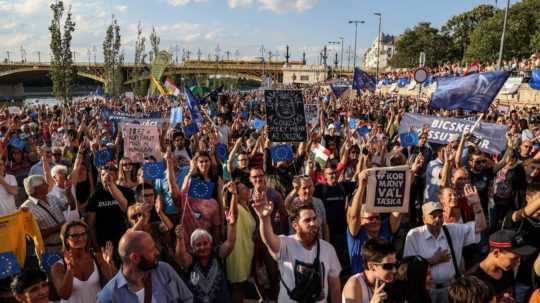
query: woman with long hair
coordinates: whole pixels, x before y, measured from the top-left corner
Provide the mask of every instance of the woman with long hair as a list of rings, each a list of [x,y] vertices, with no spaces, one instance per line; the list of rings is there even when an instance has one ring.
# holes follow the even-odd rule
[[[135,165],[129,158],[122,158],[120,161],[118,176],[117,185],[134,190],[138,183],[137,180]]]
[[[96,295],[101,289],[116,273],[116,268],[113,261],[113,246],[111,242],[107,243],[106,247],[102,247],[100,253],[94,253],[90,248],[90,242],[88,238],[88,228],[86,223],[80,220],[76,220],[63,225],[61,231],[60,236],[63,248],[63,259],[54,264],[51,269],[51,274],[54,286],[62,302],[77,303],[94,303],[96,299]]]
[[[398,294],[391,296],[395,298],[401,298],[404,300],[398,302],[415,303],[431,303],[430,293],[431,283],[432,283],[430,267],[428,261],[420,256],[410,256],[403,259],[398,269],[397,279],[394,285],[395,287],[389,291]]]

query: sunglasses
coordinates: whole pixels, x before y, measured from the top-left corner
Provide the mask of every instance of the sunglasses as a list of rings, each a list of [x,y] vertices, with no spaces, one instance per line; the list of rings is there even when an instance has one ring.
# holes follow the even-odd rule
[[[87,232],[83,232],[81,233],[76,233],[68,235],[69,238],[77,239],[87,236]]]
[[[380,265],[382,269],[389,271],[395,269],[397,269],[399,267],[399,263],[397,262],[395,263],[373,263],[376,265]]]

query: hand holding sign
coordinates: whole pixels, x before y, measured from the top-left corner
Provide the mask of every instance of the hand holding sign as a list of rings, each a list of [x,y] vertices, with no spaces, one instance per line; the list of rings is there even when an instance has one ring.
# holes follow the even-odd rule
[[[407,213],[408,209],[411,181],[411,173],[408,166],[398,166],[374,168],[367,170],[368,175],[367,198],[366,202],[367,210],[371,212],[385,213],[392,212],[398,212]]]

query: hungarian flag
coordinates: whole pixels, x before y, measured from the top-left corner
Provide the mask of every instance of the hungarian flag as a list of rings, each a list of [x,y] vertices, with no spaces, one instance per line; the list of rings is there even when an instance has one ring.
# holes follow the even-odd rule
[[[177,87],[172,79],[168,78],[167,78],[164,84],[165,88],[170,95],[178,96],[180,95],[180,91]]]
[[[316,144],[318,145],[311,151],[313,152],[315,161],[322,167],[325,165],[329,158],[332,153],[331,152],[331,151],[320,144]]]

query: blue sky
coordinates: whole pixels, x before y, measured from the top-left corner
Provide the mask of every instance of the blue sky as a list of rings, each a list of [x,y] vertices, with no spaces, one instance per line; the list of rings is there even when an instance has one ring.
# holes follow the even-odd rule
[[[283,58],[285,45],[290,45],[293,59],[300,59],[303,51],[308,53],[308,63],[315,63],[318,53],[324,44],[341,36],[345,38],[345,50],[354,44],[354,26],[347,24],[348,20],[366,20],[358,29],[358,55],[360,56],[376,37],[378,19],[372,12],[381,12],[383,16],[382,31],[391,34],[398,34],[422,21],[427,21],[438,27],[450,17],[470,9],[480,4],[495,4],[495,0],[391,0],[387,1],[373,0],[85,0],[64,1],[71,5],[77,26],[72,45],[77,53],[77,61],[87,61],[89,53],[92,59],[94,46],[98,62],[102,56],[101,46],[106,28],[113,12],[120,22],[123,41],[123,49],[128,61],[132,61],[137,22],[141,21],[147,36],[154,25],[161,38],[161,49],[187,48],[194,53],[200,48],[205,58],[209,52],[213,55],[218,44],[222,55],[228,49],[233,57],[237,50],[241,58],[260,56],[260,46],[264,45],[266,51],[276,52]],[[10,0],[0,2],[0,53],[0,58],[5,58],[8,50],[12,60],[20,60],[22,46],[28,60],[37,60],[39,50],[42,59],[48,57],[48,44],[49,34],[47,29],[50,19],[49,0]],[[498,6],[503,7],[505,1],[499,0]]]

